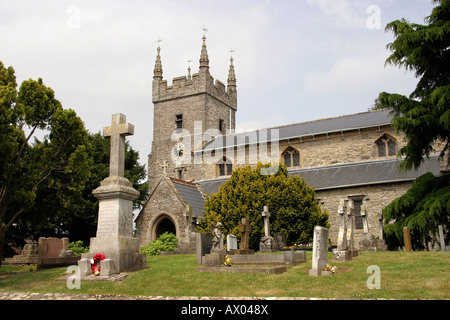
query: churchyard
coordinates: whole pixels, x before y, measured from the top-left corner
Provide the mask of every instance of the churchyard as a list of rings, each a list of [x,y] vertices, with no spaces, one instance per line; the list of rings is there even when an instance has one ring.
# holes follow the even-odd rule
[[[287,266],[287,272],[280,274],[219,273],[197,272],[196,255],[149,256],[145,269],[130,274],[122,281],[81,281],[80,289],[69,289],[66,282],[58,279],[66,275],[67,267],[63,267],[32,271],[28,271],[28,267],[1,266],[0,271],[0,292],[36,292],[86,294],[113,294],[130,295],[200,297],[279,297],[359,299],[450,299],[450,255],[446,252],[406,252],[402,251],[370,252],[360,252],[358,256],[347,262],[332,262],[332,253],[328,252],[328,260],[330,264],[337,267],[336,273],[329,276],[313,277],[308,274],[312,264],[312,251],[306,251],[307,262],[292,266]],[[376,283],[369,278],[375,273],[367,273],[369,266],[379,266],[380,274],[380,288],[369,289],[367,283]]]

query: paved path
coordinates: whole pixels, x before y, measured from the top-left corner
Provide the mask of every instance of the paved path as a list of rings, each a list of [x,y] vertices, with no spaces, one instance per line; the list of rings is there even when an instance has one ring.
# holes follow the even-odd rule
[[[136,296],[118,295],[96,294],[77,294],[55,293],[42,293],[4,292],[0,294],[0,300],[316,300],[318,299],[302,298],[269,297],[177,297],[155,296]]]

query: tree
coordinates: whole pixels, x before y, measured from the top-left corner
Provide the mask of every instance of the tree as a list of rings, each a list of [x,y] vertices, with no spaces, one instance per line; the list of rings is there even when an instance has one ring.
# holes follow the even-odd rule
[[[6,68],[0,61],[0,193],[0,265],[3,257],[3,247],[6,234],[9,228],[23,212],[31,207],[39,191],[44,188],[53,189],[62,201],[62,205],[70,203],[70,199],[80,193],[89,176],[87,164],[88,134],[81,119],[70,109],[64,109],[51,88],[45,86],[40,78],[36,81],[31,79],[23,82],[18,90],[13,68]],[[35,135],[40,131],[46,133],[41,142]]]
[[[386,26],[386,30],[394,33],[395,40],[386,46],[393,53],[386,59],[386,64],[395,65],[414,72],[419,81],[414,91],[407,97],[403,95],[382,92],[375,101],[375,109],[386,108],[392,108],[393,119],[391,123],[396,130],[405,133],[407,140],[407,144],[399,150],[399,155],[406,158],[399,167],[404,170],[417,169],[427,156],[432,152],[436,142],[444,145],[441,154],[442,159],[450,146],[450,47],[450,0],[435,0],[439,5],[433,9],[431,15],[426,18],[427,25],[411,23],[404,19],[393,21]]]
[[[314,189],[306,184],[303,178],[294,175],[289,177],[287,169],[284,165],[280,165],[278,172],[273,175],[260,175],[261,168],[268,166],[259,163],[255,169],[250,166],[241,167],[234,170],[229,180],[219,187],[219,191],[208,196],[205,202],[204,216],[200,220],[198,231],[209,232],[211,223],[221,222],[223,226],[221,231],[225,234],[233,234],[240,237],[238,227],[243,217],[249,217],[252,228],[250,236],[250,247],[258,248],[260,239],[264,234],[264,223],[261,214],[264,206],[268,206],[271,213],[270,222],[271,232],[281,233],[285,236],[287,244],[302,243],[308,243],[312,241],[314,227],[318,225],[328,227],[328,213],[322,212],[315,197]]]
[[[439,177],[435,177],[432,173],[428,173],[416,179],[410,189],[403,195],[391,202],[383,211],[385,225],[384,230],[390,249],[396,249],[404,245],[403,236],[403,227],[407,226],[411,232],[411,238],[412,244],[415,249],[423,249],[427,248],[427,243],[433,240],[431,236],[437,234],[437,226],[441,224],[446,232],[448,242],[448,233],[450,230],[450,222],[449,218],[450,208],[450,175],[443,175]],[[394,223],[388,223],[394,221]]]
[[[435,150],[436,145],[442,147],[440,156],[444,166],[449,168],[448,155],[450,145],[450,0],[435,0],[436,6],[425,20],[427,25],[411,23],[404,19],[393,21],[385,27],[394,33],[395,40],[386,47],[392,51],[385,64],[395,65],[414,72],[419,81],[414,91],[407,97],[399,94],[381,93],[375,102],[375,109],[392,108],[393,119],[391,123],[396,130],[404,133],[408,143],[398,151],[398,156],[406,156],[400,167],[403,171],[419,168],[426,157]],[[449,234],[450,200],[449,178],[448,173],[436,178],[430,173],[416,179],[411,188],[402,196],[396,199],[383,210],[387,242],[392,249],[403,245],[403,227],[408,226],[411,231],[413,241],[417,249],[423,249],[425,244],[436,231],[438,224],[443,224]]]
[[[109,175],[110,140],[103,138],[100,133],[89,135],[88,139],[90,147],[88,152],[87,163],[90,175],[84,189],[65,206],[60,205],[61,200],[53,189],[43,189],[38,191],[35,202],[31,208],[25,211],[17,221],[14,230],[15,239],[32,238],[36,239],[41,236],[50,237],[54,236],[58,237],[67,236],[72,241],[81,240],[85,245],[89,245],[90,238],[95,236],[97,228],[98,206],[98,200],[93,196],[92,191],[100,186],[100,182]],[[147,182],[143,182],[146,178],[145,166],[138,163],[139,155],[127,142],[125,152],[125,168],[124,175],[140,193],[140,197],[133,202],[134,209],[139,209],[146,196],[148,187]]]

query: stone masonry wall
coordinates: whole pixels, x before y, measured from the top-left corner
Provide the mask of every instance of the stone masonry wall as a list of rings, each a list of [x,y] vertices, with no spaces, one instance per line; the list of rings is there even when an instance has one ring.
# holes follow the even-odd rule
[[[329,236],[333,244],[337,244],[338,233],[339,229],[338,220],[339,222],[338,208],[340,200],[348,197],[353,198],[362,198],[367,210],[369,233],[373,234],[375,237],[379,237],[380,232],[379,223],[379,216],[382,212],[382,209],[396,198],[404,194],[411,185],[410,181],[409,182],[397,183],[369,186],[353,188],[346,188],[323,191],[316,191],[316,196],[319,200],[324,210],[328,211],[330,216],[328,221],[331,225]],[[355,229],[355,246],[358,250],[362,234],[364,234],[363,229]]]

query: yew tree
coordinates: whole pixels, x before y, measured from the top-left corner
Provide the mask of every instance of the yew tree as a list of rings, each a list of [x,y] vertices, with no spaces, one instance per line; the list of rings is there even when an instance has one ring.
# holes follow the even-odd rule
[[[312,242],[314,226],[321,226],[328,227],[328,213],[321,210],[316,198],[314,189],[305,182],[303,178],[295,175],[288,176],[288,171],[284,165],[280,165],[277,173],[270,175],[261,175],[261,168],[268,166],[260,163],[256,167],[246,166],[235,168],[229,180],[220,186],[219,191],[208,196],[205,204],[204,215],[200,220],[200,224],[196,231],[210,232],[211,223],[221,222],[223,226],[221,230],[224,235],[233,234],[240,238],[238,227],[242,219],[248,217],[252,226],[250,237],[250,248],[259,249],[259,239],[264,235],[264,222],[261,213],[266,205],[271,213],[270,222],[271,233],[281,233],[285,236],[287,245]]]
[[[72,198],[81,192],[89,176],[89,171],[86,164],[88,143],[88,134],[81,119],[70,109],[64,109],[62,105],[55,97],[54,91],[43,83],[42,79],[24,81],[18,90],[13,67],[6,68],[0,61],[0,265],[3,258],[3,247],[6,233],[20,215],[32,206],[38,191],[44,188],[53,189],[60,200],[58,204],[63,206],[70,203]]]

